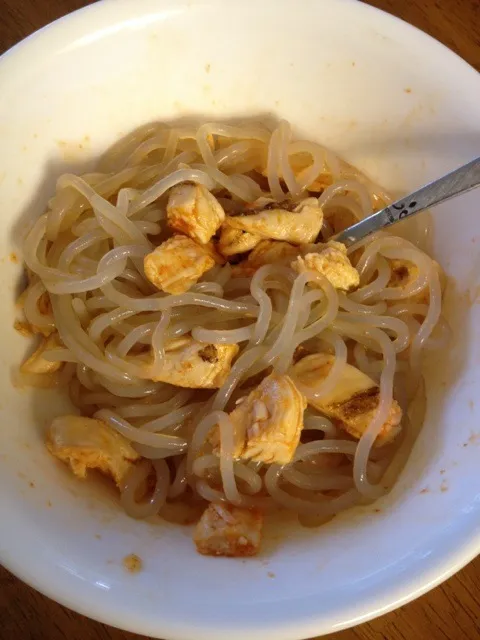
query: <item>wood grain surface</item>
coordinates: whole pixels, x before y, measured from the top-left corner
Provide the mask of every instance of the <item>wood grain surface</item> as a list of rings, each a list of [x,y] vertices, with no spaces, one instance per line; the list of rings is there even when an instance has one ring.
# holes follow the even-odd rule
[[[441,586],[411,604],[366,624],[329,636],[329,640],[480,640],[480,557]],[[141,640],[141,636],[123,632],[92,621],[60,606],[31,589],[0,567],[0,640],[126,640]],[[480,71],[480,0],[370,0],[370,4],[400,17],[432,35],[455,51]],[[87,0],[0,0],[0,54],[30,33],[64,14],[89,4]]]

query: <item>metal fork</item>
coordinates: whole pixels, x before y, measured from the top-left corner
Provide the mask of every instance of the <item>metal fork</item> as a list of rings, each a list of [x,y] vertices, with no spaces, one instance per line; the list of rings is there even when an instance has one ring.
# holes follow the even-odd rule
[[[420,188],[412,193],[342,231],[331,238],[349,247],[375,232],[395,224],[426,209],[446,201],[480,186],[480,156],[467,164],[436,180]]]

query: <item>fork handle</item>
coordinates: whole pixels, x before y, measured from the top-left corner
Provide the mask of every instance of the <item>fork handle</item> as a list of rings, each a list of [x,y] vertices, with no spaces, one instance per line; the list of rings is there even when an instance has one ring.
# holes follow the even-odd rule
[[[331,239],[342,243],[348,247],[356,243],[372,233],[397,223],[428,208],[439,204],[479,186],[480,182],[480,156],[472,161],[455,170],[439,179],[424,186],[405,197],[395,202],[378,212],[360,221],[336,235]]]

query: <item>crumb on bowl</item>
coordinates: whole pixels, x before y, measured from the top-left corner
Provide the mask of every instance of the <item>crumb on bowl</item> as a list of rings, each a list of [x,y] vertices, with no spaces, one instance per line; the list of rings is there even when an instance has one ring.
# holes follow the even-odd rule
[[[143,568],[143,562],[141,558],[137,555],[132,553],[124,557],[123,561],[123,565],[126,570],[130,573],[134,574],[135,573],[139,573]]]

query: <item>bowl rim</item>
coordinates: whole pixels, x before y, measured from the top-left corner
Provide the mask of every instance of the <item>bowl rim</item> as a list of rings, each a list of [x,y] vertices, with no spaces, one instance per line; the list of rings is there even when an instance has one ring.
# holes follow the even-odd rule
[[[471,515],[472,525],[463,529],[449,549],[435,550],[417,573],[402,578],[394,587],[388,586],[381,599],[377,594],[364,599],[350,611],[339,608],[337,618],[323,619],[310,608],[289,612],[279,619],[275,627],[267,620],[257,621],[254,625],[236,629],[231,640],[243,638],[245,633],[258,633],[261,638],[276,640],[307,637],[339,631],[367,621],[404,605],[431,590],[460,570],[480,553],[480,522]],[[84,589],[80,596],[77,587],[78,580],[74,575],[62,576],[63,585],[69,584],[70,588],[60,589],[48,572],[48,562],[40,560],[34,568],[28,566],[23,559],[1,544],[0,553],[2,564],[17,577],[46,596],[69,608],[98,621],[133,632],[175,638],[195,637],[199,640],[224,640],[226,631],[230,633],[231,629],[201,627],[187,619],[169,626],[157,618],[155,628],[147,623],[142,626],[139,620],[132,617],[119,618],[119,609],[91,596],[93,590]],[[115,21],[113,9],[131,13],[126,22],[143,13],[144,8],[152,4],[152,0],[100,0],[59,18],[36,31],[0,55],[0,76],[9,71],[9,67],[18,64],[23,56],[27,59],[38,49],[45,47],[53,50],[57,45],[57,38],[61,40],[65,27],[80,26],[87,16],[93,23],[97,17],[110,22]],[[337,2],[350,3],[352,11],[371,15],[392,24],[416,37],[434,56],[446,58],[471,76],[471,81],[479,84],[480,74],[456,53],[428,34],[399,18],[373,6],[352,0],[336,0]],[[222,5],[222,0],[183,0],[182,6]],[[173,0],[158,0],[156,4],[158,12],[171,5]],[[287,11],[294,4],[294,0],[276,0],[276,6],[282,5]],[[332,2],[332,0],[306,0],[312,4]],[[244,0],[244,5],[254,5],[257,0]]]

